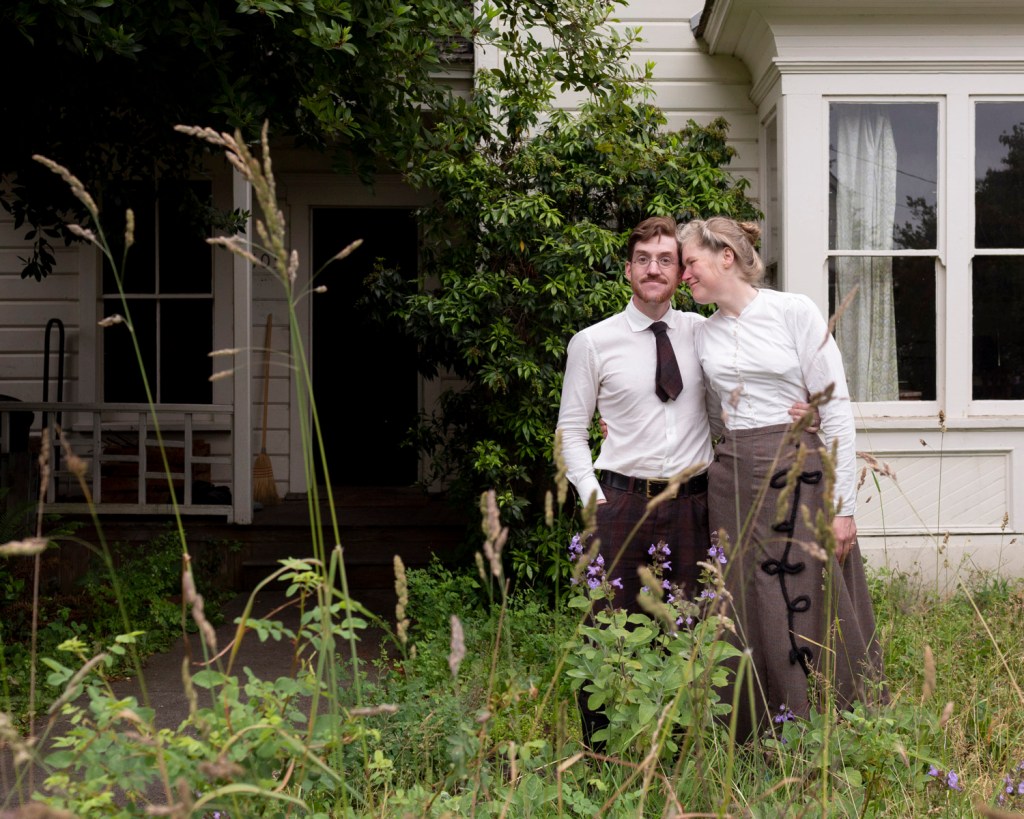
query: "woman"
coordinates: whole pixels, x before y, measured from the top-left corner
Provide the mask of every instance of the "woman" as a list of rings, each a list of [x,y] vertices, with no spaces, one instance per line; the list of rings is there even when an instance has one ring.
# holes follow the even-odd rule
[[[793,716],[808,716],[813,696],[820,703],[828,685],[841,708],[866,697],[865,678],[881,678],[881,660],[853,516],[856,496],[855,427],[840,353],[815,305],[803,295],[760,289],[764,266],[753,246],[761,234],[758,225],[718,217],[692,221],[679,229],[685,280],[698,304],[716,303],[717,311],[696,330],[695,344],[708,387],[721,401],[725,429],[709,473],[710,529],[727,532],[730,564],[726,579],[741,646],[750,648],[756,686],[754,714],[749,713],[749,692],[744,686],[739,698],[741,735]],[[830,391],[832,397],[819,405],[824,451],[820,437],[791,424],[788,411],[792,403]],[[820,510],[831,516],[830,491],[834,502],[834,550],[819,545],[813,524]],[[822,462],[823,451],[831,453],[835,444],[834,488]]]

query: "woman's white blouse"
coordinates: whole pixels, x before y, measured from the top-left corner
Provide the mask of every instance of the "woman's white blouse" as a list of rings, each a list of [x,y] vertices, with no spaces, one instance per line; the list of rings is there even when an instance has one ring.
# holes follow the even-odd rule
[[[705,374],[708,389],[713,390],[721,401],[723,421],[728,429],[750,429],[792,422],[787,410],[794,404],[833,385],[832,399],[820,406],[821,435],[830,451],[834,440],[838,442],[835,495],[838,514],[853,515],[856,501],[855,423],[840,352],[815,304],[805,295],[760,289],[738,317],[725,316],[720,310],[696,328],[694,344]]]

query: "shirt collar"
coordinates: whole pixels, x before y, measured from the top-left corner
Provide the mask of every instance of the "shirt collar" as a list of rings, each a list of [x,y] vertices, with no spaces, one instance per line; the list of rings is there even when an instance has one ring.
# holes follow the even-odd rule
[[[646,331],[654,321],[644,314],[636,307],[631,297],[624,311],[628,323],[631,330],[635,332]],[[671,306],[661,320],[665,322],[669,327],[674,329],[674,315],[676,312]]]

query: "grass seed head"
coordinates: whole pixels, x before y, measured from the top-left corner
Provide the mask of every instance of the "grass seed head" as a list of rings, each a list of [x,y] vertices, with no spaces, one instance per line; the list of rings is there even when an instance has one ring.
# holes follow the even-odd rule
[[[452,614],[450,618],[451,629],[450,650],[448,659],[448,663],[453,679],[458,677],[459,668],[466,654],[463,629],[462,625],[459,619],[456,615]]]
[[[927,702],[936,689],[936,667],[933,652],[929,645],[925,645],[923,651],[923,678],[922,695],[921,699],[922,703]]]

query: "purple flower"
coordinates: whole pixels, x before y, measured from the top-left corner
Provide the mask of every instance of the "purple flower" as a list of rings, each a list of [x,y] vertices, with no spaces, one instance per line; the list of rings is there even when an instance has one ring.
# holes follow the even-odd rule
[[[667,579],[662,581],[662,587],[664,590],[668,590],[672,587],[670,583]]]
[[[948,787],[951,789],[959,791],[963,789],[959,784],[957,775],[954,771],[950,770],[947,775],[946,779]]]
[[[938,777],[940,774],[940,772],[935,765],[931,765],[927,774],[928,775],[934,777]]]
[[[593,577],[587,580],[587,584],[590,589],[595,589],[599,587],[601,583],[600,579],[596,578],[597,577]]]
[[[661,564],[661,568],[665,571],[671,571],[671,562],[669,561],[665,561]]]
[[[779,712],[773,719],[776,724],[780,724],[795,720],[795,715],[785,704],[779,705]]]
[[[1024,780],[1023,780],[1018,784],[1017,789],[1017,793],[1020,794],[1024,795]]]
[[[610,581],[610,585],[615,588],[619,589],[623,589],[623,586],[621,578],[615,578]]]
[[[574,561],[583,553],[583,546],[578,533],[572,537],[568,549],[570,554],[569,561]]]
[[[656,553],[657,549],[657,548],[653,543],[648,550],[648,555],[652,556]]]
[[[722,548],[716,545],[712,545],[708,551],[709,557],[714,560],[716,560],[721,564],[727,564],[727,559]]]

